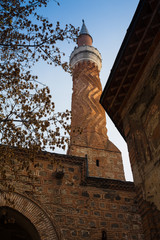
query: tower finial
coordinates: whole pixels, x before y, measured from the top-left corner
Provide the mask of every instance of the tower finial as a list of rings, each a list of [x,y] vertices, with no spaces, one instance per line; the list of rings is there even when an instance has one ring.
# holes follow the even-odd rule
[[[78,44],[78,46],[87,45],[92,45],[93,40],[90,34],[89,33],[84,21],[84,19],[82,19],[82,26],[80,32],[80,33],[77,40]]]
[[[82,19],[82,25],[80,33],[80,35],[89,35],[90,37],[90,35],[84,21],[84,19]]]

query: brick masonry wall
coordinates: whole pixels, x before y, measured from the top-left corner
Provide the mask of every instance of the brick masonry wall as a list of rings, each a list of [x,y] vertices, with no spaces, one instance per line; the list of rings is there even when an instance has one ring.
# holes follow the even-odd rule
[[[70,145],[68,151],[69,155],[85,157],[86,154],[88,158],[88,173],[90,176],[124,180],[124,173],[120,151],[108,140],[106,125],[105,111],[102,107],[99,102],[100,96],[102,92],[102,89],[99,76],[99,71],[97,66],[93,63],[89,61],[82,61],[76,65],[73,71],[73,83],[72,106],[72,115],[71,128]],[[95,165],[97,160],[99,161],[99,166]]]
[[[62,155],[46,153],[43,153],[38,156],[36,160],[39,166],[35,168],[34,173],[38,179],[32,182],[35,187],[35,191],[31,188],[31,181],[23,174],[21,174],[21,180],[19,184],[17,182],[16,190],[22,195],[31,202],[34,202],[37,208],[39,207],[48,217],[47,217],[52,223],[56,232],[58,239],[72,240],[89,239],[97,240],[102,239],[102,231],[106,231],[107,235],[107,239],[112,239],[117,240],[122,239],[135,240],[141,240],[143,237],[141,226],[141,219],[137,211],[137,205],[135,197],[134,187],[133,183],[114,180],[95,178],[86,176],[86,159],[84,158]],[[22,213],[28,217],[33,214],[32,218],[30,218],[33,224],[35,223],[32,219],[39,221],[37,217],[41,216],[41,212],[31,211],[30,215],[24,211]],[[42,230],[48,231],[47,224],[48,220],[44,219],[41,235],[43,235]],[[63,169],[64,175],[60,175],[62,169]]]
[[[71,133],[71,144],[74,144],[82,146],[95,147],[102,149],[106,149],[107,138],[108,140],[106,125],[105,112],[99,102],[100,96],[102,92],[102,89],[99,76],[99,71],[97,66],[93,63],[89,61],[82,61],[76,65],[73,71],[73,83],[72,106],[72,110]]]
[[[160,43],[148,62],[146,67],[140,79],[138,79],[138,83],[133,93],[128,100],[128,108],[129,110],[125,117],[124,122],[124,128],[128,145],[131,163],[136,187],[137,187],[141,197],[139,199],[140,211],[142,215],[144,225],[145,239],[149,240],[154,239],[160,239],[160,231],[159,233],[160,225],[160,183],[160,158],[159,160],[160,152],[160,94],[159,89],[160,85],[160,59],[159,55],[160,51]],[[152,226],[151,222],[154,223]]]
[[[108,149],[109,150],[86,147],[82,147],[74,145],[70,146],[74,152],[75,156],[83,156],[81,157],[87,156],[88,160],[88,175],[91,176],[105,178],[115,179],[124,180],[124,173],[121,154],[117,148],[108,140],[108,145],[111,144],[111,148],[109,145]],[[97,163],[98,160],[98,165]]]
[[[37,205],[33,200],[22,194],[16,193],[10,193],[10,194],[3,192],[0,196],[0,207],[8,207],[17,211],[27,218],[33,225],[37,231],[41,240],[59,240],[57,231],[55,222],[53,223],[49,218],[44,210],[39,206],[39,201]],[[17,219],[13,214],[13,219],[14,217],[17,224],[18,221],[23,221],[23,217],[21,220]],[[22,226],[23,228],[27,230],[26,226]],[[11,200],[9,201],[5,200],[7,199]],[[31,231],[29,228],[29,232],[31,233]],[[23,223],[20,223],[20,227],[21,225]]]

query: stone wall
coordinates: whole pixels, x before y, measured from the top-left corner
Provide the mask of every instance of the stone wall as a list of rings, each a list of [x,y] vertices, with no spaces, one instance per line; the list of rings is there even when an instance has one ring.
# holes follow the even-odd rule
[[[119,239],[139,240],[143,239],[141,227],[141,219],[138,213],[134,185],[132,182],[128,182],[116,180],[96,178],[87,176],[87,158],[75,157],[65,155],[45,153],[42,153],[37,156],[36,160],[37,166],[33,172],[36,177],[36,180],[29,180],[25,173],[20,173],[21,181],[16,184],[16,188],[15,190],[20,198],[25,199],[8,205],[11,207],[19,211],[28,217],[35,227],[43,220],[42,228],[36,228],[40,236],[44,236],[45,232],[54,235],[54,239],[78,240],[83,239],[91,239],[95,240],[106,239],[120,240]],[[29,215],[28,211],[25,214],[25,209],[29,209],[29,205],[32,208]],[[1,207],[6,204],[3,199],[0,203]],[[102,238],[102,232],[107,234],[107,238]],[[31,189],[33,184],[36,189]],[[41,239],[50,239],[48,238],[42,237]],[[17,207],[19,203],[22,207]]]
[[[160,129],[160,81],[160,44],[158,44],[156,49],[153,54],[150,58],[148,62],[140,79],[136,79],[138,83],[128,100],[127,105],[122,114],[125,115],[123,124],[129,151],[135,184],[141,197],[141,200],[139,200],[140,210],[143,217],[143,223],[145,223],[144,230],[146,239],[160,239],[160,177]],[[151,223],[155,222],[154,226],[151,227]],[[128,112],[126,115],[126,108]]]

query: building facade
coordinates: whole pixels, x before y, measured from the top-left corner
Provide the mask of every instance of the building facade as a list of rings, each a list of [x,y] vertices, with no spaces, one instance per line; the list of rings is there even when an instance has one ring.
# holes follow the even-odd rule
[[[10,192],[4,191],[0,191],[0,238],[8,240],[80,240],[84,239],[101,240],[144,240],[141,219],[138,209],[137,197],[134,183],[125,181],[122,163],[121,155],[119,151],[108,139],[106,126],[105,113],[99,102],[99,99],[102,91],[99,77],[99,73],[101,66],[101,56],[98,50],[92,46],[92,39],[83,21],[82,29],[78,38],[78,47],[74,49],[70,59],[73,75],[72,115],[71,132],[71,137],[67,155],[55,154],[47,152],[40,152],[36,154],[33,164],[31,166],[33,178],[30,178],[25,171],[19,172],[19,176],[18,181],[14,182],[15,187],[15,191]],[[30,156],[25,150],[21,150],[15,149],[15,159],[20,158],[24,161]],[[5,181],[12,180],[12,170],[10,169],[8,173],[8,177]]]
[[[159,159],[160,153],[160,10],[160,2],[157,0],[149,1],[140,1],[134,16],[123,42],[116,59],[107,83],[101,97],[101,102],[113,121],[128,144],[130,159],[135,184],[137,193],[137,198],[139,206],[139,211],[142,217],[144,235],[146,240],[156,239],[160,239],[160,163]]]
[[[86,173],[87,158],[56,154],[44,152],[37,155],[36,160],[39,165],[34,171],[37,178],[34,180],[29,179],[25,173],[21,173],[21,181],[16,184],[16,191],[9,194],[6,192],[1,193],[0,198],[0,231],[2,239],[11,240],[20,240],[24,239],[29,240],[77,240],[88,239],[101,240],[112,239],[116,240],[123,239],[143,239],[141,224],[141,218],[138,212],[134,185],[132,182],[128,182],[117,180],[93,177],[89,177]],[[25,160],[28,154],[18,152],[16,157],[21,157]],[[9,197],[10,201],[6,201]],[[35,189],[31,186],[34,185]]]

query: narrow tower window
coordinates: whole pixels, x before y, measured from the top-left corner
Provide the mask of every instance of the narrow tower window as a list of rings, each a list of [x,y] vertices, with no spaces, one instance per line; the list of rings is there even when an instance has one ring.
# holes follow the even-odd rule
[[[106,231],[102,231],[102,240],[107,240],[107,236]]]
[[[96,160],[96,166],[99,167],[99,160]]]

